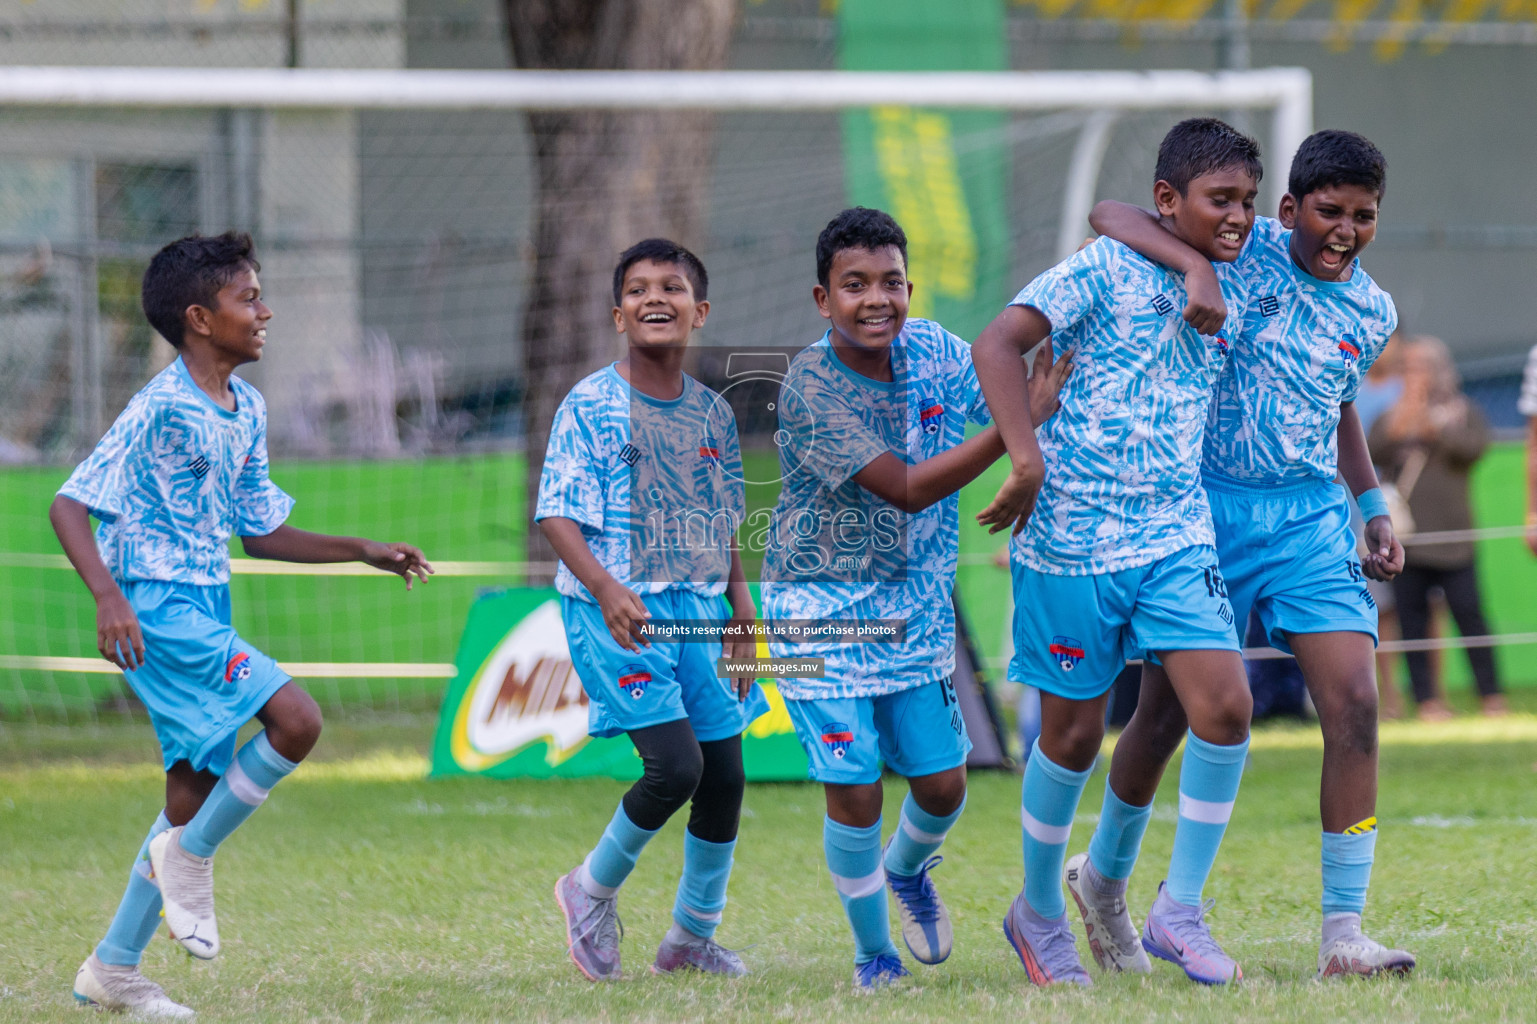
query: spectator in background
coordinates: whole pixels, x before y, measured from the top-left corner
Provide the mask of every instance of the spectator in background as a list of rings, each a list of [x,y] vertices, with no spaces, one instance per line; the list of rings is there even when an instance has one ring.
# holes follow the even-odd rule
[[[1488,446],[1490,430],[1480,410],[1466,398],[1446,346],[1438,338],[1415,338],[1403,348],[1404,389],[1397,403],[1374,423],[1367,440],[1374,460],[1396,486],[1414,522],[1406,534],[1470,530],[1469,472]],[[1430,589],[1440,587],[1462,636],[1480,636],[1488,633],[1479,595],[1472,541],[1407,545],[1405,569],[1393,582],[1402,634],[1406,640],[1422,639],[1428,635]],[[1406,654],[1413,694],[1424,721],[1448,718],[1451,711],[1433,690],[1429,659],[1424,651]],[[1485,715],[1502,715],[1507,708],[1497,683],[1493,653],[1489,648],[1470,648],[1466,651]]]
[[[1526,541],[1533,554],[1537,556],[1537,346],[1534,346],[1529,355],[1524,375],[1518,406],[1519,412],[1527,418],[1527,432],[1526,455],[1528,498],[1526,517]]]

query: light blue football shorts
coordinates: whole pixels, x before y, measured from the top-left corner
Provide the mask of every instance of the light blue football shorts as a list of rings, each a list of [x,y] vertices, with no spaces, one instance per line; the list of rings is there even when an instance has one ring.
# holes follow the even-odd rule
[[[1067,699],[1091,700],[1106,692],[1129,659],[1149,657],[1162,650],[1240,650],[1233,611],[1213,547],[1200,545],[1182,549],[1150,564],[1107,574],[1069,576],[1044,573],[1012,563],[1015,654],[1009,665],[1009,678]]]
[[[1267,485],[1262,488],[1221,479],[1205,481],[1216,530],[1218,556],[1238,623],[1247,623],[1250,610],[1257,611],[1271,645],[1290,654],[1288,634],[1345,631],[1367,633],[1375,643],[1378,637],[1378,610],[1361,567],[1350,523],[1349,499],[1344,488],[1332,482],[1310,481],[1294,485]]]
[[[188,761],[192,768],[223,776],[234,756],[236,734],[290,678],[275,662],[232,629],[228,585],[204,586],[158,581],[119,582],[138,619],[145,643],[145,665],[123,675],[147,710],[161,746],[166,770],[179,761]]]
[[[769,705],[756,681],[744,702],[738,700],[732,679],[717,678],[717,661],[723,650],[720,640],[681,643],[652,640],[650,646],[629,652],[613,639],[597,603],[563,596],[562,613],[572,660],[589,700],[589,735],[608,738],[642,728],[688,719],[698,740],[706,743],[741,734]],[[723,597],[705,598],[691,591],[674,588],[641,597],[654,620],[699,620],[724,622],[729,618]]]
[[[890,770],[911,779],[963,766],[972,747],[950,677],[887,695],[785,701],[799,741],[808,756],[810,778],[822,783],[859,784],[879,781],[882,761]]]

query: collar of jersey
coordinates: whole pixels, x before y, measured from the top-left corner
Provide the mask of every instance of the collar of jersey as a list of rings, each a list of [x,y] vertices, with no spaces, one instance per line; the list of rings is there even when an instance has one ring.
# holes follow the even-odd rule
[[[1279,234],[1277,241],[1280,250],[1277,254],[1299,283],[1320,291],[1331,292],[1345,292],[1355,287],[1360,271],[1359,258],[1353,259],[1350,279],[1329,281],[1315,277],[1297,264],[1290,251],[1291,230],[1287,229]]]
[[[831,327],[826,331],[818,344],[825,346],[831,363],[851,380],[861,385],[885,392],[905,388],[906,382],[898,377],[895,352],[896,347],[902,343],[907,330],[907,324],[903,328],[890,347],[894,380],[890,382],[878,381],[859,373],[842,362],[831,342]]]
[[[679,396],[671,400],[658,399],[635,388],[618,373],[617,360],[606,367],[607,371],[621,388],[625,389],[632,398],[636,398],[653,407],[664,409],[676,407],[682,403],[690,394],[692,382],[688,374],[683,374],[683,387]]]
[[[223,418],[232,420],[238,419],[241,411],[241,405],[238,392],[235,387],[234,382],[236,378],[232,375],[230,379],[231,390],[236,396],[236,410],[226,409],[213,400],[191,377],[183,359],[179,355],[173,365],[180,376],[192,393],[205,404],[211,410]]]

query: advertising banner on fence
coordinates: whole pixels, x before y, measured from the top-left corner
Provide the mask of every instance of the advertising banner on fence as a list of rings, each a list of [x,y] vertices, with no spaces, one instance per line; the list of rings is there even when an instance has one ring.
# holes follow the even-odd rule
[[[482,774],[500,778],[607,776],[626,780],[640,777],[642,765],[628,738],[595,739],[588,736],[588,702],[571,661],[557,593],[551,588],[497,590],[480,597],[471,608],[455,661],[457,673],[446,694],[433,750],[432,775]],[[807,762],[773,681],[760,680],[771,709],[752,724],[744,738],[743,751],[748,780],[806,780]]]

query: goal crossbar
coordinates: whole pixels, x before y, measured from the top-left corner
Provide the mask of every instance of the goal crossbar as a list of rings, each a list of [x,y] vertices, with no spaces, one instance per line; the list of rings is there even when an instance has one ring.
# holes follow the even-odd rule
[[[0,68],[0,106],[89,108],[94,107],[481,110],[680,109],[731,111],[830,111],[875,105],[1018,111],[1081,111],[1089,114],[1072,156],[1059,222],[1057,256],[1065,259],[1081,240],[1111,130],[1121,113],[1162,109],[1273,110],[1267,149],[1273,167],[1285,167],[1312,127],[1312,79],[1306,68],[1282,68],[1206,73],[1187,70],[986,72],[714,71],[365,70],[69,67],[18,66]],[[1280,175],[1272,175],[1266,206],[1274,207]]]
[[[101,106],[447,109],[511,109],[654,108],[736,110],[834,110],[854,106],[900,105],[985,109],[1033,110],[1152,109],[1188,106],[1216,108],[1311,107],[1311,74],[1303,68],[1276,68],[1242,72],[1149,71],[935,72],[778,71],[498,71],[153,68],[11,66],[0,69],[0,105]]]

